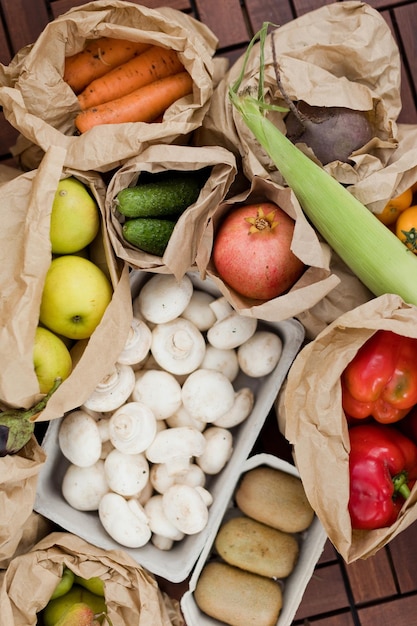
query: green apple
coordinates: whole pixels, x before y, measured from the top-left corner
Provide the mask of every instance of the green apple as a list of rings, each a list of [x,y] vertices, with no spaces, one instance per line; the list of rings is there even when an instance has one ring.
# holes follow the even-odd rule
[[[108,305],[111,301],[113,290],[110,282],[101,269],[87,259],[74,255],[63,255],[52,260],[46,276],[42,294],[39,318],[42,324],[54,332],[61,335],[75,340],[88,338],[99,324]]]
[[[98,233],[100,222],[100,215],[98,206],[95,200],[90,194],[86,186],[74,177],[70,177],[59,181],[52,208],[50,226],[50,237],[53,254],[71,254],[77,252],[90,244]]]
[[[35,372],[38,380],[41,393],[47,393],[52,387],[56,378],[60,378],[64,380],[69,376],[72,370],[72,359],[69,351],[65,344],[56,334],[45,328],[37,327],[36,329],[33,350],[33,360]]]

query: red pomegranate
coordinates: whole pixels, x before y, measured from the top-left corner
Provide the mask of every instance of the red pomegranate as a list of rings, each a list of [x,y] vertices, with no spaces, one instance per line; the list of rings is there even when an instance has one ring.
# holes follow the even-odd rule
[[[215,235],[213,246],[213,261],[220,278],[238,293],[252,299],[267,300],[279,296],[289,289],[301,275],[305,268],[303,263],[290,249],[295,223],[278,205],[270,202],[264,202],[257,204],[250,204],[233,208],[226,216]]]

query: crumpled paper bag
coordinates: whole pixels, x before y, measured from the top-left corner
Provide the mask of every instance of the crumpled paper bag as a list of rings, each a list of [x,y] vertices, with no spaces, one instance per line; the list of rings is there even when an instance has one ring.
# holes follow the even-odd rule
[[[11,558],[15,555],[22,540],[26,541],[31,534],[31,521],[39,473],[46,459],[45,454],[33,435],[30,440],[17,454],[0,457],[0,569],[6,568]]]
[[[236,176],[236,163],[234,155],[222,147],[206,146],[183,146],[158,144],[149,147],[127,162],[117,170],[109,183],[106,195],[106,221],[110,239],[116,255],[127,262],[129,266],[135,269],[154,272],[173,273],[179,281],[195,263],[195,258],[207,224],[215,207],[225,198]],[[196,202],[182,213],[177,222],[166,249],[162,258],[137,249],[123,238],[122,231],[123,216],[117,211],[117,206],[114,200],[120,190],[135,185],[142,172],[155,173],[168,171],[191,172],[201,171],[209,167],[210,172]]]
[[[213,212],[197,254],[196,265],[202,277],[208,276],[239,314],[268,321],[280,321],[293,317],[316,304],[339,283],[339,279],[329,268],[331,250],[327,244],[319,240],[318,236],[305,217],[296,198],[291,190],[283,187],[272,181],[254,176],[250,188],[221,202]],[[252,202],[273,201],[295,221],[295,229],[291,248],[295,255],[305,263],[306,269],[300,278],[286,293],[267,301],[252,300],[241,295],[232,289],[219,277],[211,257],[213,243],[217,226],[233,205],[254,203]]]
[[[33,45],[26,46],[17,53],[8,66],[0,65],[0,100],[6,119],[27,139],[45,151],[50,144],[60,146],[66,149],[65,166],[83,170],[108,171],[136,154],[142,145],[159,142],[182,142],[201,124],[213,91],[216,62],[212,59],[219,41],[208,27],[181,11],[168,7],[154,9],[121,0],[97,0],[71,9],[48,24]],[[194,81],[193,93],[171,106],[160,123],[129,123],[104,125],[94,128],[79,137],[75,135],[74,117],[80,110],[76,96],[62,78],[65,57],[81,51],[87,39],[109,36],[162,45],[177,50],[184,65]]]
[[[69,377],[62,383],[49,400],[47,406],[37,418],[40,422],[55,418],[82,404],[113,365],[123,348],[127,339],[133,314],[128,270],[127,266],[115,258],[110,246],[104,224],[104,202],[105,186],[99,175],[93,172],[84,173],[63,167],[65,152],[61,147],[51,147],[46,153],[38,169],[19,176],[1,186],[2,208],[2,228],[0,234],[0,246],[2,258],[0,277],[0,315],[2,322],[0,329],[0,357],[2,365],[0,373],[0,401],[7,406],[18,408],[30,408],[42,398],[34,369],[32,356],[35,331],[39,320],[39,310],[45,277],[51,261],[51,248],[49,236],[50,218],[54,196],[60,177],[73,175],[87,185],[97,201],[102,215],[102,229],[97,238],[101,247],[96,265],[106,265],[114,291],[112,299],[100,323],[88,341],[82,354]]]
[[[404,336],[417,337],[417,307],[406,304],[397,295],[385,294],[366,303],[342,315],[325,329],[299,352],[288,374],[286,385],[278,400],[278,422],[280,430],[293,446],[293,455],[309,501],[323,525],[329,538],[347,563],[371,556],[417,519],[417,484],[413,489],[410,496],[405,503],[396,522],[390,527],[367,531],[352,530],[348,509],[349,491],[349,440],[347,424],[342,408],[340,377],[344,369],[367,339],[380,329],[387,329]]]
[[[417,125],[405,124],[398,124],[398,147],[391,152],[384,168],[374,172],[357,183],[348,187],[349,191],[375,214],[380,213],[391,198],[398,196],[417,182]]]
[[[61,577],[64,565],[68,566],[75,574],[85,578],[97,576],[104,580],[106,601],[109,617],[116,626],[185,626],[176,601],[172,600],[160,590],[153,576],[144,569],[123,551],[98,549],[71,533],[55,532],[50,534],[34,546],[31,551],[12,560],[4,575],[0,589],[0,626],[36,626],[37,622],[36,614],[45,607]]]
[[[396,121],[401,109],[400,90],[400,54],[388,25],[379,12],[366,3],[349,0],[325,5],[273,30],[281,81],[285,91],[292,101],[302,100],[313,106],[341,106],[357,110],[374,111],[377,133],[373,139],[351,155],[352,163],[332,162],[323,167],[343,184],[354,184],[370,174],[383,168],[390,154],[397,144]],[[244,172],[249,179],[254,175],[272,179],[282,184],[282,178],[271,159],[256,141],[229,100],[228,89],[240,75],[244,59],[244,54],[235,63],[217,87],[211,100],[210,108],[201,128],[196,132],[200,142],[219,144],[235,151],[241,159]],[[265,48],[265,99],[281,106],[287,106],[278,88],[273,61],[270,31],[267,37]],[[259,43],[252,48],[240,90],[257,92],[259,79]],[[267,116],[285,133],[285,113],[268,112]],[[303,144],[298,144],[301,150],[312,156],[312,151]]]

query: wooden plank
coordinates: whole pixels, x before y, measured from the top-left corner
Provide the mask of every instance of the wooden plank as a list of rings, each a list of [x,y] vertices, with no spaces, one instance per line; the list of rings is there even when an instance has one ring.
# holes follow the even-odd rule
[[[165,0],[165,2],[161,2],[161,0],[130,0],[131,2],[155,9],[161,6],[167,6],[178,10],[191,11],[191,4],[189,0]],[[86,4],[85,0],[57,0],[50,3],[52,13],[54,18],[67,12],[71,8],[80,6]]]
[[[410,626],[416,623],[416,613],[417,597],[414,595],[409,597],[401,598],[388,602],[372,606],[359,610],[360,626]]]
[[[290,2],[287,0],[281,0],[280,2],[276,2],[276,0],[246,0],[246,8],[251,27],[254,33],[258,31],[262,25],[264,21],[269,21],[279,26],[291,21],[294,17]]]
[[[400,85],[401,95],[402,109],[397,121],[401,123],[417,123],[417,107],[415,99],[413,95],[413,88],[408,74],[405,68],[403,57],[402,56],[401,69],[401,87]],[[404,40],[398,39],[396,30],[392,22],[391,12],[387,11],[383,11],[381,14],[387,22],[398,45],[404,45]]]
[[[417,538],[416,527],[414,523],[390,542],[389,546],[389,550],[394,567],[400,591],[405,593],[417,590],[416,564],[417,560]]]
[[[367,601],[379,600],[396,594],[396,588],[387,553],[385,550],[379,550],[372,558],[364,560],[358,560],[348,565],[347,572],[354,599],[357,604]]]
[[[349,612],[345,612],[335,615],[322,618],[324,619],[315,620],[312,622],[306,621],[302,623],[302,626],[309,626],[311,623],[311,626],[356,626],[351,613]]]
[[[10,62],[12,55],[12,50],[11,50],[7,40],[6,31],[4,25],[0,20],[0,63],[6,65]]]
[[[208,26],[219,39],[219,47],[224,48],[241,45],[248,41],[250,36],[240,4],[239,0],[210,0],[209,2],[202,0],[195,0],[196,6],[200,20]]]
[[[15,143],[18,133],[10,124],[5,118],[3,113],[1,111],[0,116],[0,156],[10,155],[10,149]]]
[[[294,0],[293,2],[296,14],[297,17],[321,7],[328,4],[332,4],[334,0]]]
[[[33,43],[37,38],[49,21],[46,6],[43,1],[35,2],[32,0],[0,0],[0,5],[9,35],[14,54],[25,45]]]
[[[417,53],[417,2],[409,5],[405,5],[394,10],[394,14],[401,40],[404,53],[404,63],[406,63],[413,84],[412,86],[414,97],[414,105],[417,106],[416,100],[417,98],[417,67],[416,63]],[[417,123],[417,115],[415,121]]]
[[[349,602],[340,566],[336,564],[323,567],[317,567],[306,589],[299,608],[294,619],[301,620],[313,616],[344,609],[349,607]]]

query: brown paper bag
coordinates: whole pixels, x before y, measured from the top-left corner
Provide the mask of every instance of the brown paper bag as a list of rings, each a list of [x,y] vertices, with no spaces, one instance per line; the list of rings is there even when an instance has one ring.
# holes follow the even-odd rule
[[[270,180],[265,180],[255,176],[249,189],[224,201],[216,208],[208,225],[197,254],[196,263],[202,276],[207,274],[234,308],[243,315],[269,321],[280,321],[293,317],[317,303],[339,283],[339,278],[329,270],[330,247],[319,240],[314,230],[307,221],[293,192],[288,188],[284,188]],[[266,301],[250,300],[231,289],[219,276],[211,259],[211,253],[216,229],[222,218],[233,205],[266,201],[277,203],[295,222],[295,228],[291,251],[308,266],[303,274],[288,292],[276,298]]]
[[[208,27],[183,12],[167,7],[155,9],[120,0],[99,0],[71,9],[48,24],[35,43],[20,50],[8,66],[0,66],[0,101],[6,118],[22,135],[45,151],[50,144],[60,146],[66,149],[65,165],[80,170],[109,171],[137,153],[141,146],[156,143],[183,143],[188,135],[200,125],[208,106],[213,90],[216,63],[213,58],[218,42]],[[101,125],[80,136],[75,135],[74,117],[81,110],[73,90],[63,81],[64,58],[83,49],[87,39],[110,36],[165,46],[176,50],[194,82],[193,93],[169,107],[161,123],[130,123]]]
[[[387,329],[404,336],[417,337],[417,307],[405,304],[397,295],[387,294],[372,300],[341,316],[326,328],[298,354],[289,372],[286,386],[278,402],[278,422],[281,431],[293,446],[294,459],[304,485],[309,500],[333,544],[346,562],[369,557],[417,519],[417,484],[413,489],[410,497],[404,505],[396,522],[391,527],[368,531],[352,530],[348,509],[349,491],[349,438],[346,420],[342,409],[340,377],[343,370],[366,340],[378,329]]]
[[[398,124],[398,147],[392,152],[384,168],[374,172],[357,183],[349,187],[349,191],[371,210],[375,214],[380,213],[391,198],[398,196],[417,182],[417,125]]]
[[[207,224],[215,207],[225,198],[236,175],[236,165],[234,155],[220,147],[202,147],[167,145],[158,144],[147,148],[136,157],[129,160],[116,172],[110,181],[106,196],[106,217],[109,236],[116,255],[127,262],[130,267],[141,270],[173,273],[179,281],[195,263],[195,257]],[[115,197],[120,190],[137,184],[139,176],[142,172],[156,173],[165,171],[196,172],[209,168],[210,172],[196,202],[179,217],[162,258],[139,250],[125,240],[122,233],[123,216],[118,212]]]
[[[312,307],[296,315],[299,322],[304,326],[306,338],[310,340],[315,338],[325,327],[334,321],[343,314],[357,307],[374,298],[374,294],[367,288],[333,250],[331,251],[330,269],[333,274],[338,277],[340,282],[327,294]]]
[[[3,578],[0,589],[0,604],[2,608],[0,619],[1,626],[37,626],[37,613],[44,608],[60,579],[64,565],[83,578],[98,576],[105,582],[105,599],[110,620],[117,626],[185,626],[177,604],[161,592],[153,576],[145,570],[128,555],[122,551],[105,551],[95,547],[74,535],[69,533],[54,532],[50,534],[34,546],[31,551],[12,560]]]
[[[89,187],[100,207],[103,223],[105,186],[99,175],[92,172],[83,174],[70,169],[63,169],[65,152],[62,148],[52,147],[47,151],[39,169],[15,178],[1,187],[3,217],[0,239],[3,261],[1,265],[0,284],[1,293],[0,316],[3,322],[0,328],[0,354],[2,365],[0,376],[0,398],[4,405],[28,408],[40,401],[39,387],[33,365],[32,355],[35,330],[39,320],[39,310],[45,276],[51,261],[51,249],[49,235],[50,215],[57,184],[61,177],[73,175]],[[133,314],[127,266],[116,260],[109,244],[104,226],[100,235],[104,258],[114,290],[112,299],[100,323],[88,341],[82,356],[75,365],[73,371],[53,395],[38,419],[42,421],[62,416],[66,412],[82,404],[116,360],[125,344]]]
[[[400,92],[400,54],[388,25],[380,14],[366,3],[351,0],[329,4],[274,29],[274,37],[281,80],[284,90],[292,101],[302,100],[313,106],[340,106],[362,111],[374,111],[377,135],[351,156],[351,164],[334,161],[324,168],[343,184],[354,184],[370,174],[383,168],[396,144],[396,120],[401,109]],[[219,84],[211,100],[210,108],[201,128],[197,132],[200,142],[222,145],[239,153],[245,173],[250,180],[253,175],[271,178],[279,183],[283,181],[273,162],[256,141],[229,100],[228,89],[240,75],[244,59],[242,54]],[[287,106],[278,88],[272,53],[270,32],[265,45],[265,99],[281,106]],[[259,78],[259,43],[252,48],[240,91],[257,91]],[[267,112],[270,119],[285,133],[285,113]],[[299,143],[300,148],[311,156],[313,152]]]
[[[40,471],[46,459],[45,454],[33,435],[31,439],[16,455],[6,455],[0,459],[0,568],[6,568],[10,559],[14,556],[20,543],[24,538],[26,533],[30,535],[30,520],[33,510],[38,477]]]

